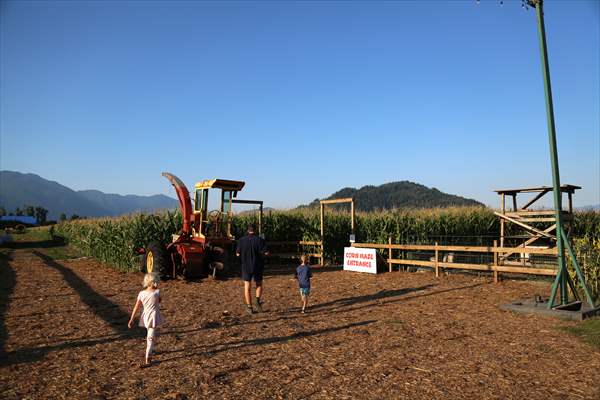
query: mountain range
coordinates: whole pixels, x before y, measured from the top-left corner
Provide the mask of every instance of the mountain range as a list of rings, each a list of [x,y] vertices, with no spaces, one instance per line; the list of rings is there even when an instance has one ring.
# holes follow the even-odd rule
[[[90,217],[113,216],[121,215],[139,211],[147,212],[164,209],[178,208],[178,201],[170,197],[163,195],[144,196],[130,195],[107,194],[97,190],[86,190],[76,191],[56,182],[47,180],[35,174],[10,171],[0,171],[0,206],[4,208],[7,213],[14,212],[17,207],[22,208],[27,205],[45,207],[48,211],[48,220],[57,220],[62,212],[68,217],[74,215]]]
[[[178,200],[164,195],[143,196],[129,195],[107,194],[97,190],[84,190],[76,191],[56,182],[47,180],[35,174],[10,171],[0,171],[0,205],[9,213],[28,205],[45,207],[48,211],[48,219],[55,220],[63,213],[68,217],[75,215],[89,217],[116,216],[136,212],[150,212],[158,210],[178,208]],[[334,193],[325,199],[354,197],[358,211],[368,211],[401,208],[423,208],[457,206],[485,206],[475,200],[444,193],[435,188],[429,188],[423,185],[407,181],[387,183],[379,186],[364,186],[359,189],[347,187]],[[311,204],[300,206],[300,208],[318,206],[319,199],[315,199]]]
[[[408,181],[397,181],[375,186],[370,185],[364,186],[359,189],[347,187],[336,192],[323,200],[353,197],[356,205],[357,210],[364,211],[384,210],[398,208],[425,208],[459,206],[483,206],[485,205],[475,200],[462,197],[442,192],[435,188],[429,188],[423,185]],[[308,205],[300,206],[302,207],[311,207],[319,205],[319,199],[316,199]]]

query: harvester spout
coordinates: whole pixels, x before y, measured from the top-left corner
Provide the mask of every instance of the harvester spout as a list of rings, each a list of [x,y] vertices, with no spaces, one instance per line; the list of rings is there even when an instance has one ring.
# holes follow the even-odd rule
[[[190,197],[189,192],[184,183],[177,177],[171,173],[163,172],[162,175],[169,180],[169,181],[174,187],[176,191],[180,205],[181,210],[182,214],[183,223],[182,232],[185,236],[191,234],[192,205]]]

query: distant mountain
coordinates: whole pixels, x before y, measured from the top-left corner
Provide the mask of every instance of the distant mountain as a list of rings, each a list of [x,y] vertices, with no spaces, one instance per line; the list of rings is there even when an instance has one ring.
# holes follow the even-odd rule
[[[143,196],[130,195],[106,194],[97,190],[91,190],[75,191],[56,182],[47,180],[35,174],[27,174],[10,171],[0,171],[0,206],[4,207],[7,213],[12,212],[18,207],[22,208],[24,205],[41,206],[48,210],[48,219],[57,219],[62,212],[69,217],[74,214],[90,217],[113,216],[125,214],[137,211],[153,211],[161,209],[170,209],[178,207],[178,201],[165,195]]]
[[[158,209],[175,208],[179,206],[178,201],[167,196],[163,195],[142,196],[134,195],[129,195],[107,194],[97,190],[84,190],[77,193],[103,208],[110,211],[114,215],[120,215],[129,213],[133,211],[153,211]]]
[[[363,211],[384,210],[398,208],[424,208],[458,206],[484,206],[483,204],[475,200],[444,193],[435,188],[429,188],[423,185],[407,181],[387,183],[379,186],[365,186],[359,189],[346,187],[340,190],[325,199],[331,199],[351,197],[355,199],[357,210]],[[310,207],[318,205],[319,199],[315,199],[313,202],[306,206],[300,207]]]

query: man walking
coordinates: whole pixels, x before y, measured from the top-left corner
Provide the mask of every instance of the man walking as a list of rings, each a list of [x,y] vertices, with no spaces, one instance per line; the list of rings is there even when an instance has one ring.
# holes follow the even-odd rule
[[[255,303],[257,312],[262,312],[261,298],[263,291],[263,284],[262,286],[264,265],[263,256],[269,255],[268,254],[264,240],[255,235],[255,225],[249,225],[247,235],[241,238],[238,243],[237,247],[236,256],[241,257],[242,269],[242,279],[244,282],[244,294],[246,307],[246,311],[251,315],[253,311],[251,300],[251,282],[253,278],[256,286],[256,294]]]

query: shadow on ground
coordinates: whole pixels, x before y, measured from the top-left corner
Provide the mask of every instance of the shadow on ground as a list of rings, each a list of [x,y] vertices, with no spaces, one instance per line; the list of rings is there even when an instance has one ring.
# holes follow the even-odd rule
[[[69,268],[55,261],[47,255],[34,250],[33,253],[43,260],[44,264],[59,271],[66,282],[79,296],[82,301],[99,317],[109,324],[111,328],[118,332],[122,332],[127,331],[127,321],[130,319],[128,313],[120,309],[118,305],[95,291],[92,287]]]
[[[32,241],[12,241],[1,245],[6,248],[15,249],[23,249],[46,248],[50,248],[66,246],[65,245],[64,239],[56,237],[56,238],[52,240]]]
[[[130,316],[116,304],[92,289],[88,284],[69,268],[55,261],[43,253],[33,250],[32,254],[42,259],[45,265],[58,271],[66,282],[77,294],[83,303],[87,305],[91,311],[106,322],[116,333],[95,338],[87,338],[80,340],[75,339],[60,344],[20,349],[9,353],[4,351],[0,360],[0,365],[14,364],[39,360],[51,351],[99,344],[141,336],[144,334],[141,329],[128,330],[127,323]],[[9,297],[16,283],[16,276],[14,270],[10,267],[8,262],[0,261],[2,266],[0,272],[2,280],[0,295],[1,302],[0,307],[0,314],[3,318],[0,324],[0,341],[3,350],[7,336],[4,315],[6,311]]]
[[[5,316],[9,305],[10,297],[16,285],[16,274],[9,262],[11,258],[11,253],[5,256],[0,256],[0,359],[4,359],[6,356],[5,344],[8,337],[8,333],[6,325],[6,318]]]
[[[235,341],[219,344],[199,346],[177,350],[164,351],[163,354],[185,352],[186,354],[156,361],[156,364],[170,362],[201,355],[206,356],[210,356],[222,352],[232,350],[237,350],[244,347],[253,346],[259,346],[277,343],[286,342],[303,338],[321,335],[333,332],[371,324],[377,322],[377,320],[368,320],[344,325],[312,330],[297,332],[289,335],[281,336],[277,336],[266,338],[257,338]],[[193,351],[204,348],[204,351]]]

